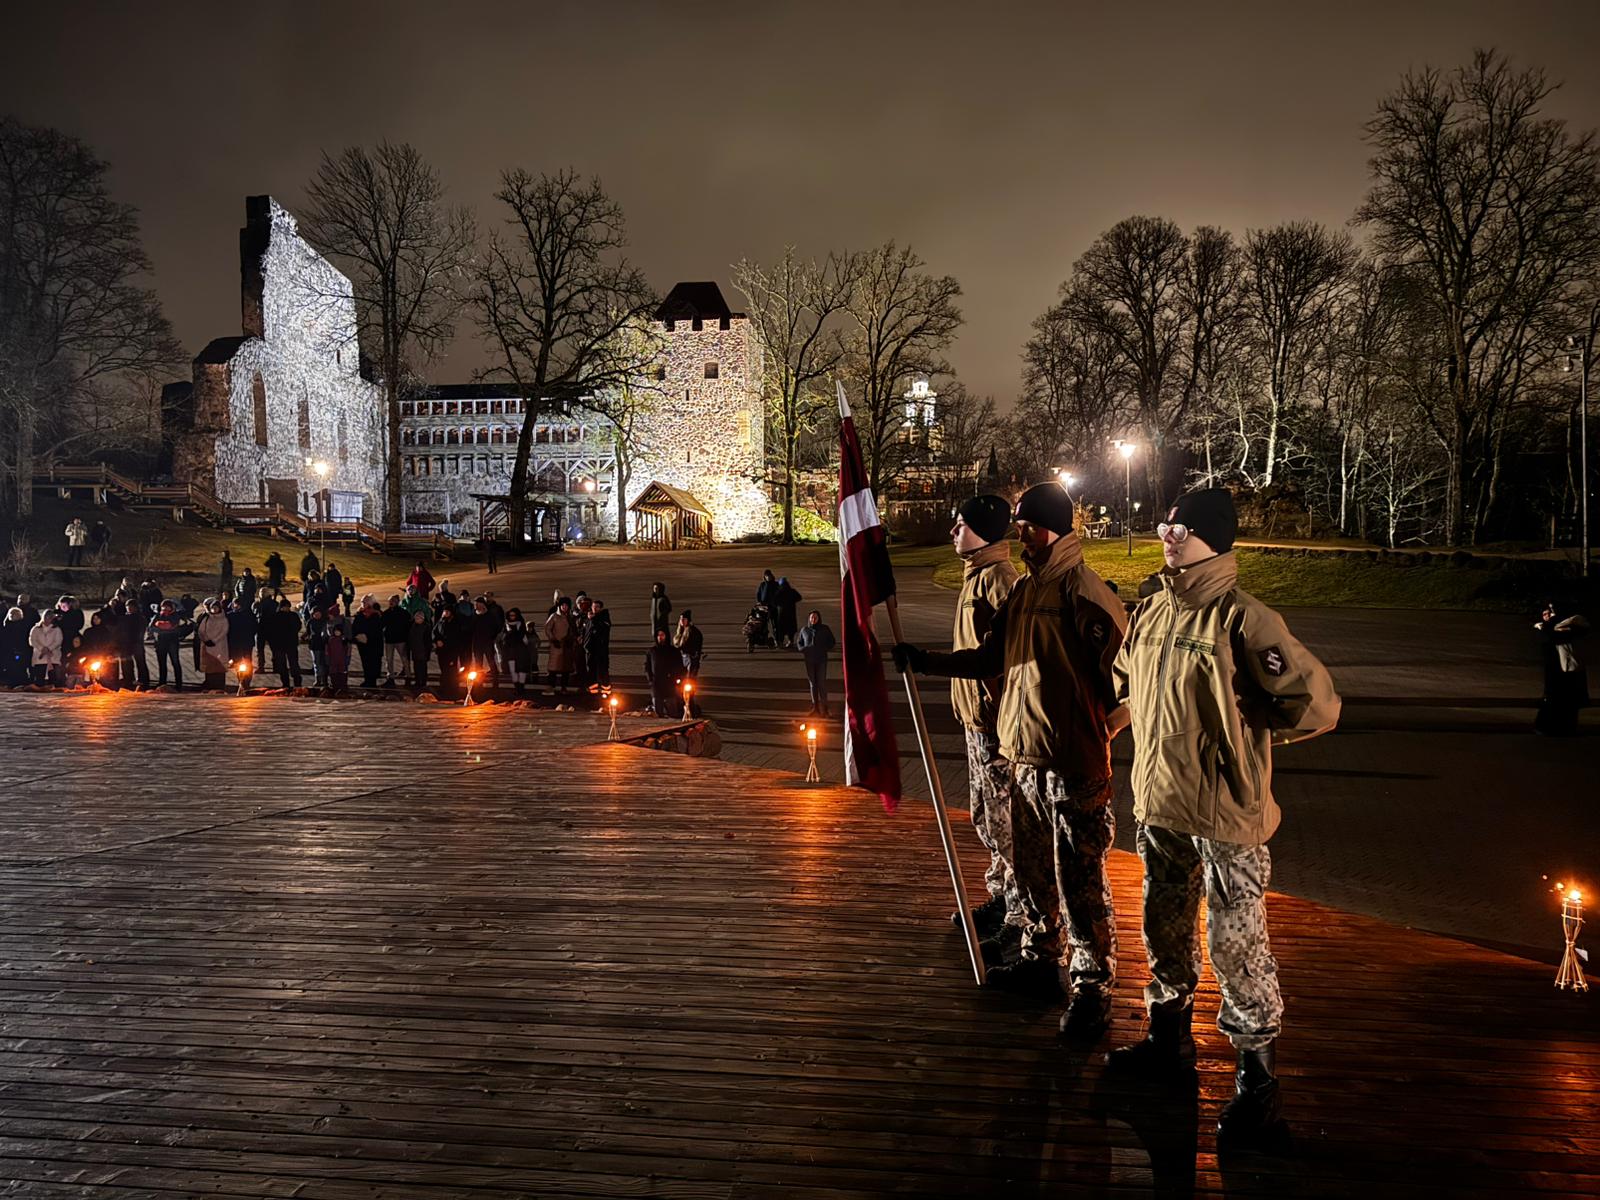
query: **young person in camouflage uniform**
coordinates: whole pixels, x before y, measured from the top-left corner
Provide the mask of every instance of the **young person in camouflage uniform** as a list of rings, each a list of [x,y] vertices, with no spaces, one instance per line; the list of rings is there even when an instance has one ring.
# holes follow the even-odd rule
[[[1011,819],[1014,871],[1022,901],[1038,914],[1038,923],[1024,934],[1021,959],[989,973],[994,984],[1059,995],[1063,971],[1069,978],[1073,996],[1060,1025],[1063,1037],[1095,1040],[1108,1025],[1116,962],[1115,930],[1105,858],[1114,838],[1107,718],[1116,704],[1111,671],[1126,620],[1122,603],[1084,562],[1081,544],[1073,529],[1072,502],[1058,482],[1031,487],[1019,500],[1015,513],[1028,574],[1015,584],[978,647],[947,654],[929,653],[907,643],[894,647],[899,669],[975,680],[1004,675],[996,722],[1000,755],[1012,764]],[[1066,938],[1062,937],[1062,908],[1066,914]]]
[[[1000,754],[995,722],[1001,678],[983,680],[951,679],[952,708],[964,732],[968,766],[969,806],[975,831],[991,855],[985,882],[991,899],[972,911],[979,932],[996,966],[1003,960],[1006,943],[1020,944],[1022,929],[1029,923],[1023,916],[1012,866],[1009,792],[1011,784],[1011,766]],[[1011,523],[1011,506],[1000,496],[978,495],[961,504],[951,533],[953,548],[965,565],[954,621],[952,644],[955,651],[978,648],[1018,577],[1006,539]],[[959,912],[952,917],[959,924]]]
[[[1259,1138],[1281,1122],[1274,1044],[1281,1027],[1282,1003],[1267,931],[1264,895],[1271,874],[1268,842],[1281,816],[1271,794],[1271,746],[1323,734],[1337,723],[1341,705],[1325,667],[1290,634],[1280,615],[1236,586],[1236,512],[1229,492],[1213,489],[1181,496],[1159,527],[1166,565],[1158,575],[1160,589],[1137,606],[1114,668],[1119,708],[1112,726],[1131,721],[1134,749],[1132,776],[1138,852],[1144,864],[1143,932],[1153,978],[1145,991],[1151,1019],[1146,1040],[1111,1054],[1112,1068],[1155,1074],[1191,1069],[1196,1053],[1191,1033],[1192,1005],[1201,965],[1198,932],[1199,899],[1207,898],[1207,946],[1222,996],[1218,1025],[1237,1049],[1236,1093],[1218,1121],[1219,1144],[1237,1145]]]

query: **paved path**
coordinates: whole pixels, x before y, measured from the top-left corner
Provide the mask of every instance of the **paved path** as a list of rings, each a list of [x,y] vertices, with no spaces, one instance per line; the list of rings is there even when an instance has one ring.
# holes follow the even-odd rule
[[[1287,816],[1274,842],[1275,886],[1292,894],[1416,927],[1550,953],[1560,934],[1550,881],[1578,874],[1600,887],[1600,722],[1596,711],[1586,713],[1586,737],[1563,742],[1536,738],[1530,728],[1540,686],[1536,648],[1525,620],[1498,614],[1302,608],[1285,613],[1298,635],[1330,665],[1345,701],[1344,720],[1336,735],[1278,752],[1274,779]],[[765,565],[788,577],[838,631],[838,564],[833,547],[750,547],[675,554],[595,549],[512,563],[491,579],[480,570],[453,573],[457,584],[492,585],[499,595],[542,613],[554,588],[584,588],[606,600],[616,623],[614,665],[619,681],[643,687],[638,662],[646,638],[649,583],[663,580],[678,607],[692,607],[708,642],[702,698],[725,737],[725,759],[801,772],[805,759],[797,728],[808,707],[803,666],[792,652],[746,653],[739,630]],[[954,593],[935,586],[924,568],[901,571],[897,580],[908,637],[930,643],[948,640]],[[948,797],[959,804],[965,793],[964,756],[939,681],[923,684]],[[926,795],[900,685],[891,671],[910,795]],[[1131,849],[1133,829],[1124,740],[1118,746],[1120,845]],[[839,779],[837,735],[821,755],[826,775]]]
[[[332,1200],[489,1197],[799,1198],[1125,1196],[1600,1196],[1600,1043],[1586,998],[1553,991],[1543,965],[1274,895],[1269,901],[1289,1016],[1279,1055],[1294,1140],[1282,1154],[1218,1157],[1210,1130],[1230,1088],[1231,1052],[1214,1027],[1218,996],[1207,978],[1196,1000],[1201,1069],[1187,1088],[1137,1089],[1105,1076],[1103,1050],[1139,1034],[1138,863],[1112,855],[1123,966],[1111,1039],[1079,1052],[1057,1044],[1057,1008],[974,986],[949,921],[947,882],[927,865],[937,838],[926,805],[886,817],[872,797],[763,770],[599,743],[597,718],[516,710],[254,698],[6,694],[0,700],[9,752],[0,764],[0,1193],[31,1200],[251,1196]]]

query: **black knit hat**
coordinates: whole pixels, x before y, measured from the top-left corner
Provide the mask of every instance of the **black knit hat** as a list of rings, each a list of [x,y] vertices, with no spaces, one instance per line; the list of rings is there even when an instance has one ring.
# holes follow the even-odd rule
[[[982,494],[971,497],[959,507],[957,515],[972,531],[986,543],[993,543],[1004,539],[1012,521],[1010,505],[1000,495]]]
[[[1032,524],[1064,536],[1073,532],[1073,504],[1064,487],[1057,480],[1037,484],[1029,488],[1018,501],[1015,512],[1015,520]]]
[[[1188,493],[1178,498],[1168,519],[1170,523],[1183,524],[1195,535],[1201,538],[1218,554],[1231,550],[1238,532],[1238,518],[1232,495],[1226,489],[1214,488]]]

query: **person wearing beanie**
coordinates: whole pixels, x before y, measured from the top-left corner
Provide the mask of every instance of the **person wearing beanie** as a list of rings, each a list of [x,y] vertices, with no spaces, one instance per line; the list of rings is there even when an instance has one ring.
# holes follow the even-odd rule
[[[1021,903],[1032,922],[1022,935],[1019,959],[989,972],[991,983],[1058,997],[1066,975],[1072,996],[1059,1028],[1064,1037],[1088,1042],[1100,1037],[1109,1022],[1116,965],[1115,928],[1105,858],[1114,838],[1108,723],[1116,704],[1111,667],[1121,644],[1125,620],[1123,605],[1084,560],[1079,538],[1072,530],[1072,505],[1058,481],[1029,488],[1016,505],[1015,516],[1028,573],[1014,585],[978,646],[941,655],[904,643],[893,649],[898,669],[977,680],[1003,677],[995,719],[999,753],[1009,763],[1013,870]]]
[[[1158,590],[1135,608],[1114,669],[1118,702],[1112,730],[1131,723],[1134,748],[1132,775],[1137,849],[1144,866],[1143,932],[1153,980],[1145,987],[1150,1024],[1145,1039],[1110,1055],[1111,1069],[1159,1077],[1192,1071],[1196,1052],[1191,1030],[1193,999],[1201,968],[1198,932],[1199,896],[1206,895],[1208,949],[1222,995],[1218,1025],[1237,1050],[1236,1091],[1217,1122],[1219,1150],[1243,1148],[1277,1136],[1281,1120],[1274,1047],[1282,1021],[1282,1003],[1267,931],[1264,897],[1272,865],[1266,845],[1281,817],[1271,792],[1271,747],[1328,732],[1337,723],[1341,704],[1326,668],[1291,635],[1280,615],[1238,587],[1233,543],[1238,521],[1229,492],[1214,489],[1183,495],[1157,527],[1165,560]]]
[[[995,721],[1002,680],[999,676],[983,680],[952,678],[951,703],[964,735],[967,754],[970,811],[975,832],[991,856],[985,879],[990,899],[972,911],[985,953],[999,966],[1020,941],[1022,932],[1030,923],[1023,911],[1011,861],[1010,764],[1000,754]],[[966,564],[954,617],[952,645],[956,652],[979,647],[1019,576],[1005,539],[1011,524],[1011,507],[1001,496],[977,494],[960,505],[951,534],[954,552]],[[960,912],[952,917],[960,924]]]

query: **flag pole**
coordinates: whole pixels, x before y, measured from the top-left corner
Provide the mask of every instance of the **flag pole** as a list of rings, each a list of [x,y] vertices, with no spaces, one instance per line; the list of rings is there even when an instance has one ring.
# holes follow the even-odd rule
[[[928,780],[935,813],[971,965],[976,983],[982,987],[987,980],[975,922],[967,898],[963,874],[956,851],[943,793],[941,780],[936,767],[931,740],[914,672],[907,670],[903,675],[922,760]],[[886,607],[895,643],[904,642],[896,595],[887,597]]]

